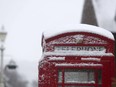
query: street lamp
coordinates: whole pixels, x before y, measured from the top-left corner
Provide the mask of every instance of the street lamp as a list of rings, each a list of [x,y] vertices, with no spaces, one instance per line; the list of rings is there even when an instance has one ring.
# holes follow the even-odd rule
[[[10,60],[10,62],[5,66],[8,68],[12,70],[16,69],[17,67],[17,66],[14,60]]]
[[[0,45],[1,57],[1,63],[0,61],[1,64],[0,69],[1,67],[0,78],[0,87],[4,87],[4,79],[3,75],[4,77],[3,68],[3,60],[4,54],[3,56],[4,46],[4,42],[7,34],[8,33],[4,31],[4,27],[3,25],[0,31],[0,41],[1,47]]]

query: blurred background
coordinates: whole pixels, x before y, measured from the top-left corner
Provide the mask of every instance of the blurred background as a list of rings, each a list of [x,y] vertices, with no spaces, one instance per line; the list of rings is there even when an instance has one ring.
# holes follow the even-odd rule
[[[4,45],[5,50],[4,51],[4,72],[5,76],[4,76],[7,83],[8,87],[37,87],[38,73],[38,63],[40,60],[42,55],[41,42],[42,33],[45,31],[51,31],[54,29],[57,31],[59,29],[73,28],[77,26],[77,24],[81,23],[81,20],[83,12],[84,4],[85,0],[0,0],[0,29],[4,29],[7,33],[6,39]],[[97,22],[99,26],[111,31],[111,32],[115,34],[116,32],[116,0],[93,0],[92,6],[93,4],[94,10],[96,16]],[[11,63],[15,64],[16,68],[10,69],[7,65],[13,64]]]

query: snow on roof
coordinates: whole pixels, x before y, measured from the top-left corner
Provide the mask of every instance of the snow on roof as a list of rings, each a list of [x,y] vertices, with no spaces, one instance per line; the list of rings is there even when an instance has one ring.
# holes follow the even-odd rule
[[[116,12],[116,0],[93,0],[94,7],[97,18],[97,20],[99,24],[99,26],[108,30],[112,32],[116,33],[116,22],[114,18],[115,18]]]
[[[105,29],[91,25],[83,24],[79,24],[75,26],[70,28],[57,29],[49,30],[45,32],[44,31],[44,35],[45,39],[51,38],[52,37],[63,33],[74,32],[85,32],[92,33],[104,36],[110,39],[114,40],[114,38],[111,32]]]

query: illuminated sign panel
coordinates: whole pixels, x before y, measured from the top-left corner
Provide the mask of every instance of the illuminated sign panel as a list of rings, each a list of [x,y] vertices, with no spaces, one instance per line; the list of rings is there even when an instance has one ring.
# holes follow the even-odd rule
[[[106,52],[106,48],[102,46],[56,46],[55,49],[56,52],[65,51],[65,52],[70,51],[95,51]]]

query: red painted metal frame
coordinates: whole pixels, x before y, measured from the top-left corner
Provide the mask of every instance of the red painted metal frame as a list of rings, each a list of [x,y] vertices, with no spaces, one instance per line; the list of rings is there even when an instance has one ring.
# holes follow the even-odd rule
[[[67,69],[94,69],[95,71],[95,77],[96,83],[97,83],[98,79],[98,70],[101,70],[102,72],[102,84],[100,84],[101,86],[98,85],[98,84],[75,84],[76,86],[78,85],[85,86],[103,87],[111,87],[111,81],[112,83],[111,78],[113,78],[114,77],[116,73],[115,69],[116,64],[114,60],[115,57],[113,55],[111,56],[90,56],[92,55],[88,56],[62,56],[65,57],[65,60],[59,60],[61,61],[53,60],[49,60],[49,57],[60,57],[58,56],[63,57],[59,55],[60,56],[52,55],[48,55],[50,56],[45,56],[42,58],[44,59],[39,62],[39,68],[38,66],[39,71],[38,78],[39,76],[39,81],[38,83],[39,87],[58,87],[58,85],[61,85],[63,87],[65,87],[65,85],[75,85],[73,84],[65,84],[64,81],[64,73],[65,75],[64,70]],[[65,36],[75,35],[79,34],[91,36],[97,37],[107,42],[107,44],[53,44],[54,48],[56,46],[104,46],[106,49],[106,53],[110,53],[114,54],[114,40],[112,40],[104,36],[103,36],[96,34],[85,32],[67,32],[69,33],[64,33],[56,36],[50,37],[52,38],[45,39],[43,35],[42,42],[44,38],[47,45],[48,42],[49,44],[49,42]],[[69,63],[73,64],[82,63],[89,63],[100,64],[104,65],[102,67],[100,66],[93,67],[91,66],[81,66],[83,67],[75,66],[57,66],[54,64],[59,64],[62,63]],[[58,83],[58,71],[59,69],[64,71],[62,71],[63,75],[62,78],[63,78],[62,80],[63,84],[59,83],[61,84]],[[85,58],[90,58],[88,57],[93,58],[91,57],[96,58],[102,59],[99,61],[101,62],[95,61],[85,61],[80,59],[84,57]],[[43,51],[45,51],[44,48]],[[43,42],[42,45],[43,47]]]

